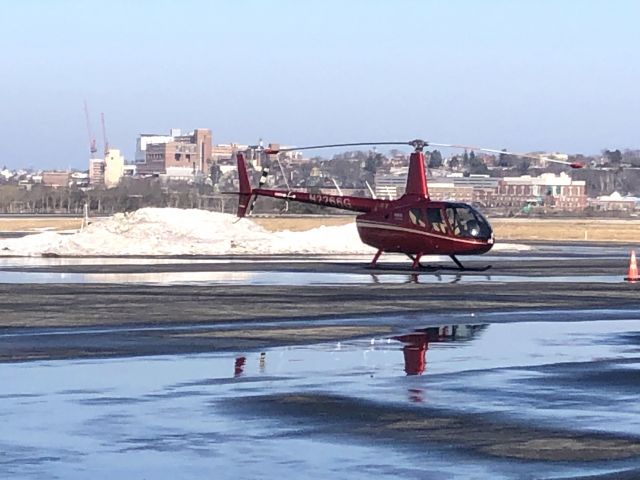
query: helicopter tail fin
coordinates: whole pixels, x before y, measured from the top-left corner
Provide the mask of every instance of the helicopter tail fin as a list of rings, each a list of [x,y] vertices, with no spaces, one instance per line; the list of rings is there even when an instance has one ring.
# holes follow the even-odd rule
[[[239,198],[237,212],[237,217],[244,217],[251,202],[252,190],[249,180],[244,153],[237,153],[237,163],[239,183]]]

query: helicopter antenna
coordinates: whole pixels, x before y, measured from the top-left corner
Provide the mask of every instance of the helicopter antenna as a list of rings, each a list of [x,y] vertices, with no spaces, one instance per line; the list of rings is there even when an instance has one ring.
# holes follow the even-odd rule
[[[281,162],[280,163],[280,159],[276,155],[275,159],[278,165],[284,180],[286,186],[288,191],[291,191],[291,188]],[[288,212],[289,208],[289,203],[288,199],[286,199],[284,204],[284,208],[283,208],[282,212]]]
[[[374,190],[373,190],[368,181],[365,180],[365,184],[367,188],[370,193],[370,194],[373,199],[377,199],[377,197]]]
[[[291,190],[288,180],[282,165],[278,157],[275,158],[285,182],[285,184],[288,190]]]
[[[336,181],[333,177],[329,177],[331,178],[331,180],[336,188],[337,192],[338,192],[339,196],[343,196],[343,193],[340,187]]]

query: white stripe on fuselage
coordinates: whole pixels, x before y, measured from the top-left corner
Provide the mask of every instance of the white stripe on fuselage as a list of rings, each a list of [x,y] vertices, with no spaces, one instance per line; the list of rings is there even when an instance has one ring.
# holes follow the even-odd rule
[[[473,240],[463,239],[458,237],[454,237],[427,232],[420,230],[384,223],[371,222],[371,221],[356,220],[357,225],[361,227],[385,230],[407,232],[435,238],[461,242],[474,245],[487,245],[489,241]]]

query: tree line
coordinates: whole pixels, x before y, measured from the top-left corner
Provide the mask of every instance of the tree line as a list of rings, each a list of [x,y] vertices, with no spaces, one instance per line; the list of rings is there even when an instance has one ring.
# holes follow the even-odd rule
[[[131,211],[144,207],[198,208],[221,211],[234,211],[237,200],[235,195],[222,195],[215,192],[211,185],[189,185],[182,183],[164,184],[157,179],[125,179],[118,187],[108,189],[102,188],[87,190],[74,187],[64,187],[56,188],[35,184],[28,189],[14,185],[0,185],[0,212],[7,214],[27,213],[32,214],[83,214],[86,205],[90,213],[100,215]]]

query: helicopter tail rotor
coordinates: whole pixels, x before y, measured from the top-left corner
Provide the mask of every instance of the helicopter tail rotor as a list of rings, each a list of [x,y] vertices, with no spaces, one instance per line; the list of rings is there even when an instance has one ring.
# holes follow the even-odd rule
[[[262,170],[261,175],[259,182],[258,189],[261,189],[266,183],[269,172],[269,167],[264,166]],[[251,214],[255,206],[257,200],[258,194],[250,195],[250,200],[248,209],[246,213],[249,215]]]
[[[237,153],[237,163],[239,183],[239,199],[237,212],[237,216],[241,218],[251,214],[255,205],[257,199],[257,195],[251,187],[247,170],[245,157],[243,153]],[[264,165],[259,182],[258,189],[262,188],[266,183],[269,172],[269,167]]]

